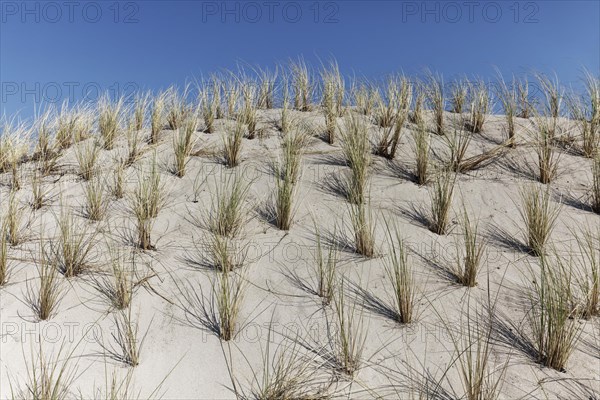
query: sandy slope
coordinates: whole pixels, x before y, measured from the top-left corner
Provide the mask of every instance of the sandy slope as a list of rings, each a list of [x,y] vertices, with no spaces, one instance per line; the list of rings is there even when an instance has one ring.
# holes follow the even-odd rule
[[[322,308],[320,300],[298,282],[314,288],[312,269],[315,246],[313,219],[326,234],[336,228],[351,240],[347,202],[331,189],[332,176],[346,169],[339,148],[314,137],[305,157],[294,223],[289,233],[281,232],[264,220],[259,212],[275,185],[268,162],[277,156],[280,146],[274,123],[280,114],[275,110],[260,112],[262,125],[268,128],[263,139],[244,140],[243,163],[237,168],[251,183],[248,210],[251,219],[244,238],[249,245],[248,290],[241,310],[243,324],[234,342],[227,344],[188,315],[197,311],[184,299],[178,286],[187,285],[199,294],[210,294],[210,271],[189,261],[197,256],[207,232],[197,222],[211,205],[211,195],[226,169],[217,156],[206,154],[191,158],[185,178],[176,178],[165,169],[161,172],[169,190],[168,202],[157,219],[152,232],[158,250],[139,254],[139,272],[150,279],[134,293],[133,310],[143,342],[140,365],[132,371],[135,385],[145,399],[166,376],[161,392],[166,399],[234,398],[227,360],[245,392],[249,394],[253,379],[260,379],[271,324],[271,349],[300,340],[306,353],[315,352],[325,355],[330,341],[327,327],[334,317],[330,308]],[[378,222],[376,232],[379,257],[367,260],[346,247],[341,253],[341,270],[347,282],[347,298],[363,311],[367,339],[363,366],[353,383],[343,377],[330,384],[329,392],[354,398],[395,397],[394,389],[402,393],[408,363],[421,373],[424,367],[439,380],[453,358],[454,350],[447,328],[464,324],[468,305],[484,304],[488,291],[498,296],[497,319],[518,324],[523,318],[527,306],[525,282],[539,262],[519,249],[522,223],[518,211],[520,186],[533,180],[526,167],[535,161],[532,147],[520,146],[484,168],[459,176],[453,215],[453,227],[463,200],[472,214],[481,217],[481,229],[490,240],[478,287],[469,290],[448,280],[437,266],[453,262],[454,242],[461,236],[458,229],[443,237],[430,232],[417,215],[429,206],[428,188],[415,185],[407,177],[414,159],[409,132],[413,125],[405,128],[399,154],[392,164],[375,156],[370,192],[371,205]],[[0,398],[10,397],[10,381],[17,387],[26,381],[26,365],[38,350],[38,334],[47,355],[64,345],[63,355],[72,350],[71,366],[77,375],[73,387],[89,399],[95,385],[104,388],[106,371],[126,374],[127,368],[105,356],[99,342],[112,343],[113,314],[85,276],[62,281],[65,293],[56,315],[48,321],[37,323],[24,299],[28,283],[34,285],[37,273],[31,257],[36,255],[40,229],[53,236],[60,202],[76,210],[81,210],[83,183],[72,173],[77,168],[71,149],[61,160],[63,175],[46,178],[55,195],[50,205],[31,215],[30,240],[10,252],[14,259],[10,284],[0,290],[1,329]],[[583,333],[564,373],[542,367],[518,346],[496,344],[492,361],[497,367],[510,358],[502,393],[504,398],[584,398],[582,392],[572,393],[578,382],[600,393],[600,325],[598,319],[584,322]],[[389,289],[382,266],[387,252],[385,221],[395,221],[413,252],[411,256],[422,292],[417,323],[401,327],[373,308],[363,307],[366,293],[384,299]],[[597,224],[600,217],[578,205],[577,198],[584,202],[591,181],[590,160],[562,150],[560,176],[551,186],[556,200],[565,203],[552,239],[562,251],[575,246],[570,229],[579,230],[584,224]],[[132,226],[126,200],[112,201],[108,219],[94,226],[128,246],[128,227]],[[481,135],[476,135],[470,147],[472,155],[503,141],[503,117],[490,116]],[[230,122],[218,121],[216,134],[197,133],[199,148],[218,150],[223,132]],[[156,148],[161,165],[167,166],[172,159],[171,132],[165,130],[163,142]],[[463,394],[455,363],[441,385],[459,396]],[[99,235],[95,268],[106,271],[106,249]],[[317,112],[297,114],[318,124],[323,121]],[[332,375],[324,365],[315,379],[324,382]],[[24,205],[30,197],[29,185],[18,193]],[[195,203],[194,181],[199,174],[202,185]],[[0,197],[3,209],[10,188],[1,186]],[[102,153],[104,166],[118,150]],[[135,166],[128,173],[130,189],[136,178]],[[434,135],[434,148],[441,150],[444,144]],[[326,358],[313,355],[316,363]],[[525,129],[518,130],[523,142]]]

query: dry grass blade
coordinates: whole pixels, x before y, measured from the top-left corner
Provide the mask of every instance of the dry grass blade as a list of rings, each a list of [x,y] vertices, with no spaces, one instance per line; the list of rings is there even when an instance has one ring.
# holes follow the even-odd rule
[[[125,171],[126,165],[123,161],[118,161],[114,164],[112,173],[113,179],[111,187],[111,191],[113,195],[116,199],[120,199],[124,197],[125,189],[124,184],[125,186]]]
[[[112,358],[130,367],[135,367],[139,365],[140,361],[140,355],[145,337],[138,338],[138,323],[132,319],[132,309],[131,304],[124,310],[120,310],[114,317],[114,328],[111,334],[114,341],[114,345],[109,345],[101,344],[107,354]]]
[[[540,187],[531,185],[521,189],[521,207],[519,211],[524,222],[525,228],[526,243],[531,253],[537,256],[543,255],[545,247],[555,226],[560,210],[560,204],[552,205],[551,198],[550,188],[543,189]]]
[[[529,97],[529,83],[526,78],[525,79],[517,81],[518,108],[517,116],[521,118],[528,118],[532,115],[533,111],[533,107],[532,102]]]
[[[129,307],[136,287],[141,282],[135,282],[137,270],[136,268],[135,253],[129,254],[113,243],[109,242],[107,244],[108,248],[109,262],[111,269],[108,274],[100,277],[91,276],[93,286],[107,301],[110,306],[118,310],[123,310]]]
[[[134,121],[133,126],[134,130],[139,131],[143,129],[149,105],[150,99],[150,93],[137,93],[134,100]]]
[[[189,86],[186,86],[182,94],[179,94],[178,90],[174,87],[170,87],[166,92],[166,118],[170,129],[175,130],[179,129],[187,118],[190,111],[186,102]]]
[[[295,184],[299,181],[302,171],[302,159],[305,153],[305,149],[308,145],[310,138],[304,126],[296,126],[293,130],[289,131],[283,138],[281,142],[282,152],[282,165],[279,172],[280,179],[284,179],[286,175],[290,177],[291,181]]]

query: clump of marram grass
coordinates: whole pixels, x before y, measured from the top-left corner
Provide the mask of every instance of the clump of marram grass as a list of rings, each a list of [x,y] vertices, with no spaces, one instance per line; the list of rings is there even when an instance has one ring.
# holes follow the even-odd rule
[[[372,113],[376,98],[376,90],[371,87],[368,83],[360,82],[361,83],[353,82],[351,89],[351,98],[353,99],[353,103],[359,113],[363,115],[368,116]]]
[[[56,149],[60,151],[69,147],[72,145],[73,141],[75,127],[77,123],[78,115],[74,109],[70,110],[66,101],[62,104],[61,108],[56,117],[56,122],[55,145]]]
[[[599,112],[593,109],[593,107],[599,107],[593,105],[594,100],[593,99],[591,109],[588,105],[585,98],[574,93],[573,93],[567,97],[567,105],[570,112],[570,117],[576,124],[579,129],[581,140],[581,154],[587,158],[592,158],[597,154],[600,131],[600,116],[594,114]]]
[[[427,83],[424,88],[427,101],[429,105],[432,109],[434,114],[435,132],[439,135],[443,135],[445,131],[444,120],[444,114],[446,99],[445,100],[443,77],[428,70],[427,75]]]
[[[151,130],[149,140],[149,144],[157,144],[159,140],[159,136],[164,124],[164,114],[166,98],[166,94],[163,92],[155,96],[152,102],[152,107],[150,116],[151,118]]]
[[[542,116],[537,116],[535,120],[534,136],[535,142],[535,149],[537,157],[538,177],[539,181],[544,184],[550,183],[556,176],[558,172],[559,162],[559,154],[554,147],[556,128],[556,123],[554,118],[549,118]]]
[[[302,58],[290,63],[292,82],[291,82],[294,94],[294,109],[301,111],[309,111],[311,108],[311,104],[314,87],[313,79],[306,64]]]
[[[458,241],[455,242],[457,253],[456,261],[453,273],[460,284],[469,287],[473,287],[477,285],[477,276],[482,266],[483,257],[486,249],[486,244],[479,231],[479,220],[472,221],[465,207],[461,216],[462,240],[462,244]]]
[[[8,280],[9,276],[8,246],[6,227],[4,220],[0,219],[0,287],[6,284]]]
[[[561,116],[562,108],[562,103],[564,95],[563,90],[560,86],[556,74],[554,80],[552,80],[545,75],[541,74],[536,74],[536,78],[545,100],[544,107],[544,114],[550,116],[554,122]],[[552,133],[554,133],[553,129]]]
[[[280,130],[283,135],[287,134],[291,130],[293,123],[291,115],[290,117],[289,89],[288,84],[286,79],[283,83],[282,92],[282,102],[280,118]]]
[[[75,153],[76,157],[79,167],[79,171],[78,173],[81,178],[87,181],[96,173],[97,163],[98,159],[100,155],[100,147],[93,139],[81,144],[76,148]]]
[[[187,118],[190,111],[186,102],[189,86],[186,86],[182,94],[180,94],[176,88],[172,86],[166,91],[166,119],[170,129],[175,130],[179,129]]]
[[[48,254],[44,244],[43,236],[40,236],[39,255],[35,260],[39,276],[39,286],[36,288],[28,284],[25,296],[32,310],[38,319],[42,321],[47,320],[55,314],[58,306],[62,298],[63,292],[60,283],[57,269],[51,261],[51,255]]]
[[[368,132],[368,126],[365,120],[361,115],[349,114],[345,119],[341,135],[343,140],[342,145],[342,150],[345,157],[346,163],[351,169],[350,173],[345,182],[348,201],[353,204],[363,204],[370,174],[370,168],[372,160]]]
[[[210,79],[211,93],[211,102],[214,112],[214,119],[223,119],[225,116],[224,109],[222,105],[222,92],[227,89],[224,78],[216,74],[213,74]],[[234,78],[238,83],[241,81],[237,78]],[[237,93],[241,93],[241,87],[239,87],[239,92]]]
[[[518,97],[517,114],[518,117],[528,119],[532,114],[533,110],[533,106],[532,102],[529,97],[529,83],[525,77],[523,80],[517,80],[517,93]]]
[[[583,145],[584,153],[590,155],[595,154],[598,138],[600,134],[600,77],[595,77],[587,71],[585,73],[585,84],[589,105],[585,107],[589,116],[589,133],[586,140],[586,137],[583,138],[584,142]],[[586,141],[591,144],[586,146]],[[587,147],[589,151],[585,151]]]
[[[16,124],[12,121],[8,122],[4,122],[2,128],[2,134],[0,137],[0,173],[9,171],[11,174],[11,190],[20,190],[21,184],[21,165],[29,149],[29,140],[30,130],[23,124]]]
[[[430,214],[429,229],[433,232],[439,235],[443,235],[447,233],[454,189],[456,178],[456,174],[449,170],[445,170],[438,174],[430,191],[430,199],[431,203]]]
[[[250,186],[243,179],[241,174],[231,174],[221,180],[217,185],[212,202],[211,210],[207,218],[206,224],[210,231],[221,236],[235,237],[242,233],[244,227],[248,219],[248,212],[246,206],[246,200]]]
[[[60,214],[57,218],[57,226],[58,228],[57,237],[49,241],[49,252],[53,266],[61,272],[65,277],[70,278],[80,275],[91,268],[93,260],[93,251],[95,247],[98,230],[90,231],[87,225],[80,222],[75,217],[65,206],[61,206]]]
[[[135,253],[129,254],[113,243],[107,243],[108,249],[110,269],[107,275],[103,275],[99,277],[92,276],[92,282],[95,288],[106,300],[110,306],[117,310],[125,310],[131,303],[135,289],[139,282],[135,282],[136,272]],[[126,267],[131,263],[131,268]]]
[[[388,159],[394,159],[402,133],[402,128],[405,122],[409,112],[409,108],[412,101],[412,86],[406,77],[402,77],[398,83],[399,87],[394,95],[396,99],[391,106],[395,108],[392,111],[391,124],[386,127],[382,127],[383,130],[374,153]]]
[[[488,89],[486,83],[482,80],[478,80],[478,81],[470,85],[469,96],[469,115],[465,125],[468,130],[474,133],[479,133],[481,132],[490,108],[490,98]]]
[[[5,232],[7,236],[8,241],[11,246],[17,246],[25,240],[25,229],[27,224],[23,224],[23,219],[25,208],[19,204],[19,200],[17,199],[16,192],[12,191],[10,192],[8,202],[8,206],[4,218],[4,222],[6,230]]]
[[[600,156],[596,156],[592,161],[592,183],[590,193],[590,206],[594,213],[600,214]]]
[[[143,250],[152,250],[156,248],[151,241],[151,231],[154,220],[165,203],[166,197],[165,187],[161,180],[160,173],[157,166],[156,155],[155,154],[149,162],[149,169],[143,168],[139,173],[136,186],[129,197],[129,207],[135,218],[137,237],[137,246]]]
[[[53,123],[50,119],[52,114],[51,109],[47,109],[36,121],[37,135],[37,140],[34,152],[34,158],[37,162],[39,171],[45,176],[55,171],[57,167],[60,153],[56,148],[56,137],[52,132],[53,128]]]
[[[273,167],[275,172],[275,187],[272,211],[274,222],[278,229],[288,231],[292,224],[295,211],[295,198],[297,190],[297,186],[287,168],[276,162]]]
[[[202,116],[204,121],[204,132],[209,133],[214,133],[214,123],[217,116],[217,111],[218,99],[210,96],[208,89],[205,88],[200,91],[200,99]]]
[[[502,106],[506,122],[506,131],[508,138],[508,147],[516,147],[516,123],[515,118],[518,112],[518,101],[517,82],[513,79],[509,87],[498,70],[498,85],[496,88],[496,97],[499,99]]]
[[[419,126],[425,126],[425,120],[423,114],[424,105],[426,98],[426,90],[423,83],[419,82],[415,83],[414,92],[415,90],[414,102],[412,111],[409,113],[408,117],[409,121]]]
[[[257,99],[256,104],[259,109],[273,109],[275,102],[275,94],[277,75],[277,69],[274,73],[267,70],[259,70],[260,80]]]
[[[491,320],[495,307],[495,303],[491,301],[489,292],[486,306],[478,306],[475,317],[471,316],[472,311],[468,309],[465,319],[462,315],[458,322],[458,330],[445,322],[446,328],[450,336],[456,355],[453,363],[458,363],[458,370],[464,392],[463,398],[470,400],[497,400],[500,396],[501,389],[505,379],[509,358],[496,368],[492,368],[491,362],[493,337],[493,324]],[[470,307],[470,296],[467,301],[467,307]]]
[[[329,69],[324,69],[321,73],[321,77],[323,84],[322,106],[325,119],[325,131],[327,138],[328,144],[334,144],[337,128],[337,117],[343,115],[344,107],[343,102],[344,98],[345,86],[344,80],[341,75],[338,66],[336,62],[332,62]]]
[[[579,270],[575,277],[575,282],[579,290],[580,298],[577,305],[577,314],[586,319],[590,319],[596,316],[600,315],[600,252],[597,244],[600,240],[598,233],[593,233],[589,228],[585,228],[581,234],[575,233],[575,238],[577,242],[579,250],[582,256],[579,260]]]
[[[348,304],[345,298],[343,280],[338,287],[338,291],[334,297],[334,309],[336,321],[334,335],[334,349],[337,366],[340,372],[348,376],[353,377],[358,371],[364,362],[363,355],[367,337],[367,332],[364,323],[362,311],[358,311],[356,302],[352,302],[352,306]]]
[[[392,78],[388,80],[386,89],[383,95],[378,91],[376,92],[375,99],[374,117],[373,118],[376,125],[381,128],[390,128],[394,123],[395,115],[399,107],[399,84],[395,78]]]
[[[141,131],[135,128],[136,121],[132,119],[129,121],[126,132],[127,146],[127,157],[125,161],[125,165],[129,166],[133,164],[140,158],[141,154]]]
[[[103,145],[106,150],[112,150],[116,139],[119,133],[119,126],[121,115],[122,114],[124,101],[122,97],[113,102],[107,93],[100,98],[98,105],[99,118],[98,123],[100,135],[103,140]]]
[[[316,284],[315,292],[322,300],[322,304],[326,306],[330,304],[333,298],[335,289],[337,282],[338,248],[334,245],[329,246],[326,257],[323,251],[320,231],[315,221],[315,233],[317,244],[316,242],[315,262]]]
[[[201,264],[209,267],[212,269],[223,272],[229,272],[244,267],[247,261],[248,251],[248,247],[247,243],[235,237],[224,236],[212,231],[203,241],[203,248],[199,249],[202,253]]]
[[[116,199],[120,199],[124,197],[125,189],[125,170],[126,166],[125,162],[121,161],[116,161],[113,166],[112,171],[112,184],[110,188],[112,194]]]
[[[544,365],[559,371],[564,371],[569,357],[574,349],[582,327],[573,319],[574,313],[572,308],[571,265],[566,263],[557,256],[552,257],[545,255],[540,255],[540,275],[532,273],[532,281],[529,295],[531,307],[527,317],[532,336],[532,341],[536,351],[539,362]]]
[[[444,141],[447,146],[447,151],[448,151],[446,164],[449,169],[455,172],[462,172],[464,168],[464,162],[469,145],[472,139],[472,135],[464,131],[463,126],[453,127],[452,131],[444,136]]]
[[[402,238],[397,226],[386,223],[390,253],[388,258],[385,259],[384,264],[385,273],[392,287],[391,297],[394,313],[394,318],[398,323],[405,324],[413,322],[416,310],[418,289],[416,286],[413,269],[408,258],[408,250],[404,239]]]
[[[136,93],[134,100],[133,113],[134,111],[133,120],[133,129],[137,131],[141,131],[143,129],[149,105],[150,99],[150,93],[146,92],[147,93]]]
[[[309,141],[309,136],[304,128],[304,127],[299,126],[284,135],[281,141],[282,155],[282,165],[279,172],[280,178],[284,178],[285,174],[289,176],[291,181],[295,184],[299,181],[302,170],[302,158]]]
[[[131,303],[126,309],[118,311],[114,317],[114,329],[110,332],[115,344],[105,344],[101,341],[101,345],[108,356],[119,362],[130,367],[135,367],[139,365],[140,361],[140,356],[143,344],[146,336],[138,339],[138,323],[132,317],[132,308]]]
[[[521,208],[518,210],[525,224],[524,232],[528,248],[531,253],[536,256],[540,256],[544,254],[545,247],[555,226],[560,210],[560,204],[553,205],[551,202],[551,195],[549,186],[544,189],[535,185],[531,185],[522,188],[520,191],[521,201]]]
[[[193,151],[194,146],[196,142],[194,135],[196,131],[198,123],[196,113],[191,113],[185,120],[180,122],[180,126],[173,136],[173,144],[174,158],[173,173],[180,178],[185,175],[186,166]]]
[[[239,165],[243,139],[246,133],[246,127],[242,118],[238,117],[235,122],[235,126],[233,128],[229,128],[223,138],[223,159],[226,166],[232,168]]]
[[[376,253],[375,244],[375,237],[376,221],[373,215],[369,204],[365,203],[358,204],[349,204],[351,225],[353,233],[355,252],[365,257],[370,258],[374,257]]]
[[[48,203],[49,199],[49,195],[50,189],[44,186],[42,180],[43,174],[37,170],[32,173],[31,178],[31,183],[32,197],[30,203],[31,208],[35,211],[40,209]]]
[[[215,302],[218,316],[218,331],[220,339],[224,341],[228,341],[233,339],[237,332],[236,328],[239,323],[239,316],[247,285],[247,282],[245,270],[223,272],[216,272],[211,277],[212,294]]]
[[[255,88],[251,83],[247,83],[242,86],[243,103],[238,117],[239,117],[246,126],[248,140],[256,138],[259,133],[257,126],[258,122],[258,111],[255,104],[256,92]]]
[[[107,212],[109,203],[109,199],[106,192],[104,179],[98,175],[88,181],[84,189],[85,204],[84,209],[85,216],[92,221],[101,221],[105,216]]]
[[[417,125],[417,129],[412,132],[413,140],[413,148],[415,155],[415,167],[414,174],[417,185],[423,185],[427,183],[429,179],[430,151],[430,137],[423,122]]]
[[[453,82],[451,87],[450,96],[450,101],[452,112],[458,114],[462,114],[465,108],[468,92],[469,94],[469,85],[467,79],[460,79]]]

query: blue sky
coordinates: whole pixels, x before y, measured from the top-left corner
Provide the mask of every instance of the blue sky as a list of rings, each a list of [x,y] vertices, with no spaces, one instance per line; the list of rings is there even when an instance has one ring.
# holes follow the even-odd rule
[[[233,68],[240,62],[268,67],[301,55],[316,67],[322,61],[335,56],[343,73],[374,78],[399,71],[415,75],[427,67],[443,74],[446,80],[459,75],[494,77],[494,65],[506,74],[539,71],[557,74],[565,85],[577,85],[583,66],[597,74],[600,68],[600,1],[266,1],[74,1],[25,2],[1,0],[0,5],[0,113],[11,115],[18,112],[24,117],[30,116],[36,105],[68,99],[94,98],[100,89],[126,95],[137,89],[160,89],[226,68]]]

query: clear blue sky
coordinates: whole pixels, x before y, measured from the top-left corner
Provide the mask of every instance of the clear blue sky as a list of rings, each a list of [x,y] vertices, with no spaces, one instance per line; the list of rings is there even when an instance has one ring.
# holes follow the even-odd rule
[[[583,66],[597,74],[600,67],[600,6],[598,1],[307,1],[124,1],[26,2],[0,0],[0,56],[1,112],[9,115],[18,111],[25,117],[31,115],[35,103],[56,101],[60,98],[80,99],[87,92],[88,98],[94,97],[98,89],[128,94],[134,89],[159,89],[225,68],[234,68],[239,61],[269,67],[300,55],[315,65],[333,56],[337,59],[343,72],[374,78],[393,72],[418,73],[427,67],[440,72],[449,79],[460,74],[492,77],[495,65],[505,74],[533,71],[555,72],[565,84],[577,83]]]

